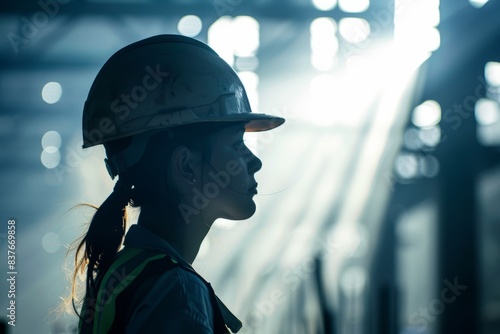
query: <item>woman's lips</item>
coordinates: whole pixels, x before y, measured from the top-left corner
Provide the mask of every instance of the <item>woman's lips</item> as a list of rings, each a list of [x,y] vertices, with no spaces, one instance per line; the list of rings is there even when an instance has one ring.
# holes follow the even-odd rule
[[[257,183],[255,184],[249,189],[249,193],[256,194],[257,194],[257,188],[258,184]]]

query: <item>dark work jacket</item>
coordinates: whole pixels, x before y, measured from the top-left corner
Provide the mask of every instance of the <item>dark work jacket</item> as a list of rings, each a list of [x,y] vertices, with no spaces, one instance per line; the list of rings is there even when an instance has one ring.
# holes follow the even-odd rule
[[[210,284],[203,279],[166,241],[141,226],[133,225],[129,229],[124,242],[125,246],[101,281],[94,311],[82,311],[82,318],[80,322],[80,333],[169,333],[212,334],[229,333],[227,326],[235,333],[241,328],[241,323],[216,296]]]

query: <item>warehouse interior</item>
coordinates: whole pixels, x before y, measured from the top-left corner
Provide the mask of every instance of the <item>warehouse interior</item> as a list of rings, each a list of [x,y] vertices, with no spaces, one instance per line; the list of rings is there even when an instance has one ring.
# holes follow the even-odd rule
[[[258,212],[246,221],[218,220],[203,243],[194,265],[243,323],[240,333],[369,334],[466,333],[491,334],[500,332],[500,148],[500,0],[167,0],[31,0],[0,3],[0,83],[1,193],[0,267],[7,276],[7,220],[16,221],[16,326],[8,325],[8,285],[0,286],[0,316],[7,333],[77,333],[77,316],[59,313],[57,307],[68,293],[71,256],[65,255],[70,244],[81,235],[93,210],[73,207],[84,202],[99,206],[115,185],[106,171],[102,146],[82,150],[82,110],[93,80],[105,61],[119,49],[135,41],[158,34],[183,34],[209,44],[239,75],[246,88],[253,111],[284,116],[286,124],[269,133],[248,133],[246,141],[264,165],[257,175],[259,193],[255,198]],[[132,218],[139,211],[130,209]]]

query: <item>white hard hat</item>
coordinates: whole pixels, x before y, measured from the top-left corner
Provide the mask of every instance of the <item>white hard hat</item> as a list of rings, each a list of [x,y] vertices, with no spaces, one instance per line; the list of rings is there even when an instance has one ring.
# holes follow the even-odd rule
[[[245,90],[239,78],[232,68],[207,45],[194,39],[178,35],[159,35],[139,41],[121,49],[110,58],[99,72],[90,90],[83,112],[83,147],[87,148],[113,140],[153,130],[188,124],[208,122],[245,122],[246,131],[262,131],[272,129],[284,123],[284,118],[269,115],[252,113]]]

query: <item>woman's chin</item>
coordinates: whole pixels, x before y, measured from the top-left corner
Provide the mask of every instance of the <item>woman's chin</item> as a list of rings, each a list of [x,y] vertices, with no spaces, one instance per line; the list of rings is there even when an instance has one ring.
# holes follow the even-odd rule
[[[251,203],[247,203],[236,208],[230,212],[228,212],[227,217],[223,217],[223,218],[233,220],[243,220],[248,219],[253,216],[256,211],[256,206],[253,200],[249,202]]]

